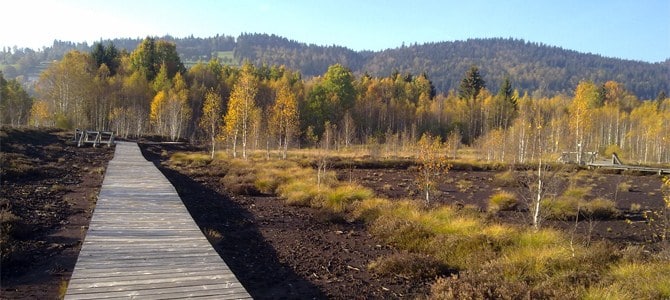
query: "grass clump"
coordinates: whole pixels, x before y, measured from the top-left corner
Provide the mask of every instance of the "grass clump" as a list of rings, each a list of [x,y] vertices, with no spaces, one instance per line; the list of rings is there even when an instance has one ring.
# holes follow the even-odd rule
[[[292,181],[302,181],[309,180],[316,176],[314,170],[300,167],[297,163],[289,161],[274,161],[256,164],[257,175],[254,184],[259,191],[265,194],[272,195],[278,194],[278,189],[281,185],[286,184]]]
[[[542,210],[546,215],[546,219],[561,220],[570,220],[574,219],[577,215],[580,208],[581,200],[575,198],[567,197],[560,197],[555,199],[551,199],[541,202]]]
[[[387,199],[381,198],[370,198],[355,203],[352,210],[351,215],[353,220],[359,220],[364,221],[367,223],[371,223],[377,219],[383,212],[389,209],[392,205],[391,201]]]
[[[563,197],[565,197],[577,199],[585,199],[589,194],[590,196],[590,188],[580,187],[572,187],[563,192]]]
[[[633,190],[633,187],[631,183],[629,182],[622,182],[617,185],[617,190],[620,192],[629,192]]]
[[[620,212],[616,207],[615,202],[607,199],[602,198],[598,198],[593,200],[583,203],[584,208],[582,212],[587,218],[602,219],[610,219],[618,217]]]
[[[647,262],[622,262],[612,267],[606,275],[606,279],[600,284],[588,289],[585,299],[665,299],[670,298],[670,261],[660,259]]]
[[[509,170],[507,171],[498,173],[494,176],[493,183],[494,184],[500,187],[513,187],[517,185],[518,185],[517,179],[516,179],[513,171]]]
[[[212,160],[211,156],[208,154],[200,152],[177,152],[170,156],[169,161],[170,165],[174,166],[191,167],[202,167],[208,165]]]
[[[450,269],[440,261],[430,256],[413,253],[402,252],[387,256],[383,256],[378,258],[369,264],[368,267],[374,273],[384,276],[399,276],[409,280],[425,280],[449,274]]]
[[[491,196],[489,200],[489,204],[488,208],[490,212],[507,211],[516,209],[518,202],[516,195],[510,192],[505,191],[501,191]]]
[[[279,186],[277,190],[280,197],[284,199],[288,205],[301,206],[311,206],[313,202],[315,202],[317,197],[319,196],[319,190],[315,182],[294,180],[288,183]]]
[[[559,198],[543,202],[543,208],[546,213],[548,219],[561,220],[575,220],[578,216],[579,218],[598,219],[610,219],[618,217],[620,213],[613,201],[607,199],[599,198],[590,201],[578,199],[570,197],[559,197]]]
[[[350,206],[356,201],[360,201],[371,198],[375,195],[371,190],[355,184],[347,184],[334,188],[328,189],[324,191],[323,200],[321,204],[322,207],[337,213],[350,210]]]
[[[467,191],[473,187],[473,182],[468,180],[462,179],[457,181],[456,185],[459,191],[463,193],[467,192]]]
[[[394,245],[402,249],[413,252],[427,252],[430,243],[435,234],[423,226],[416,220],[400,218],[396,215],[383,214],[372,223],[369,230],[375,235],[380,237],[389,243]]]
[[[223,235],[218,230],[211,228],[206,228],[204,231],[205,236],[214,244],[215,244],[223,240]]]

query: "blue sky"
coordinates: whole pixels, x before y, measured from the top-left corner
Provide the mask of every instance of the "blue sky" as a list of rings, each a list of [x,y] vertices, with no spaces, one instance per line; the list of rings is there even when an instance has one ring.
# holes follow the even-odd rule
[[[561,1],[517,0],[404,1],[360,0],[317,1],[301,0],[206,1],[202,0],[179,1],[103,0],[61,0],[55,1],[15,0],[1,4],[3,15],[0,19],[0,47],[11,46],[38,48],[51,45],[54,39],[91,43],[102,38],[160,36],[167,34],[177,37],[189,36],[205,37],[221,34],[236,36],[243,32],[275,34],[302,42],[323,45],[340,45],[356,50],[379,50],[398,47],[402,44],[462,40],[470,38],[512,37],[610,57],[656,62],[670,58],[670,0],[569,0]]]

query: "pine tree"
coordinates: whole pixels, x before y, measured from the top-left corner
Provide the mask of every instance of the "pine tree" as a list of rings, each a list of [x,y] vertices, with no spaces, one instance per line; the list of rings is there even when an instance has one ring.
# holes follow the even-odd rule
[[[464,78],[461,81],[458,92],[459,92],[459,97],[467,102],[469,119],[468,120],[468,128],[466,128],[466,134],[465,139],[466,143],[471,144],[478,136],[482,134],[482,120],[480,115],[481,105],[478,100],[479,93],[485,88],[485,82],[481,76],[477,67],[473,65],[466,73]]]

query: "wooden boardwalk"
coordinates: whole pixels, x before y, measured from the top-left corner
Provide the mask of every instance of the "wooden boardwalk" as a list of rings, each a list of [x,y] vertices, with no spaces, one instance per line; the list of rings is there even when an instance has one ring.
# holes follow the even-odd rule
[[[651,173],[655,173],[659,175],[666,174],[670,174],[670,169],[659,168],[629,165],[620,164],[602,163],[590,163],[586,166],[598,168],[602,168],[616,170],[625,170],[642,172]]]
[[[94,213],[64,299],[182,299],[186,298],[211,299],[231,299],[252,298],[215,251],[193,220],[172,185],[154,165],[144,159],[136,143],[117,142],[115,156],[109,163]]]

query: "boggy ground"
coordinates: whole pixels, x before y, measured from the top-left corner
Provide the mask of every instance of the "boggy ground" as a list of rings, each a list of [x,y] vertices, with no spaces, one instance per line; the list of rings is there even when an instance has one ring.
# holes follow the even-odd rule
[[[77,148],[71,141],[74,133],[55,130],[1,128],[0,133],[0,158],[1,172],[0,213],[2,220],[2,237],[1,284],[0,299],[54,299],[62,295],[73,270],[97,197],[107,163],[113,156],[113,148],[103,147],[96,148],[88,147]]]
[[[377,276],[368,270],[367,265],[376,258],[399,252],[369,234],[363,224],[334,220],[331,216],[310,208],[287,206],[278,198],[232,195],[224,190],[219,180],[225,174],[216,174],[216,170],[177,169],[161,164],[175,151],[200,150],[186,145],[160,145],[147,143],[142,146],[145,156],[156,163],[175,186],[196,221],[210,239],[217,250],[255,298],[415,298],[428,294],[430,281],[413,281],[397,276]],[[79,148],[68,143],[72,133],[52,130],[3,129],[0,133],[2,170],[0,204],[2,215],[2,287],[0,298],[7,299],[35,298],[52,299],[61,295],[70,276],[98,194],[107,161],[113,156],[113,148]],[[580,222],[578,233],[623,244],[644,244],[652,239],[649,228],[630,208],[638,204],[641,211],[659,209],[662,205],[658,176],[653,175],[607,174],[573,170],[563,180],[561,190],[571,180],[590,189],[590,197],[612,198],[624,214],[616,220],[597,221],[589,234],[587,222]],[[498,182],[499,171],[479,171],[455,169],[441,177],[433,204],[475,205],[486,211],[488,198],[500,189],[523,194],[523,189]],[[416,171],[405,166],[400,168],[344,168],[337,170],[339,179],[354,181],[374,189],[377,194],[393,199],[421,197],[414,183]],[[529,222],[523,212],[508,212],[495,216],[504,222],[523,223]],[[552,221],[547,225],[571,229],[574,222]]]
[[[362,223],[350,223],[343,220],[333,220],[330,216],[311,208],[288,206],[280,199],[273,197],[230,195],[219,181],[224,174],[212,174],[213,170],[172,168],[160,163],[175,151],[193,149],[181,146],[155,145],[142,145],[145,156],[155,162],[176,188],[196,222],[210,238],[218,252],[255,299],[318,298],[345,299],[414,297],[427,294],[430,282],[412,281],[399,276],[387,277],[376,276],[368,270],[368,264],[378,257],[392,254],[398,251],[371,236]]]
[[[661,183],[659,176],[655,174],[611,172],[604,170],[590,170],[567,167],[551,174],[551,182],[544,182],[552,195],[559,195],[571,186],[588,190],[586,199],[604,198],[615,202],[620,214],[617,218],[602,220],[552,220],[545,220],[543,225],[560,228],[577,234],[585,240],[595,240],[604,239],[625,246],[631,244],[644,244],[654,247],[656,240],[653,231],[642,216],[645,211],[662,211],[664,203],[660,189]],[[437,177],[437,187],[431,199],[433,205],[473,205],[485,212],[488,208],[488,200],[494,194],[500,191],[507,191],[516,195],[520,203],[518,211],[507,211],[496,214],[495,218],[502,222],[529,225],[531,221],[528,213],[524,211],[525,198],[530,198],[529,190],[524,185],[522,173],[535,171],[514,171],[511,177],[505,177],[507,170],[495,171],[471,170],[459,167]],[[391,169],[369,169],[351,168],[338,170],[338,177],[342,180],[352,180],[374,190],[377,195],[393,199],[420,199],[422,195],[415,184],[417,171],[411,167]]]

